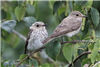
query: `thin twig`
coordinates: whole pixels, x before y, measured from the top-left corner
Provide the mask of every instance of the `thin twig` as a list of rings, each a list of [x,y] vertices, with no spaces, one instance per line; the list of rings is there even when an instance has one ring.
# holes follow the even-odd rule
[[[91,51],[87,51],[89,52],[84,52],[81,54],[70,64],[69,65],[68,67],[71,67],[72,65],[72,63],[74,63],[80,58],[84,55],[89,54],[91,54]],[[100,51],[98,52],[99,54],[100,52]]]
[[[13,30],[14,35],[15,34],[25,41],[26,41],[26,37],[21,34],[15,30]]]
[[[73,62],[74,63],[80,58],[84,55],[87,54],[91,54],[91,52],[84,52],[78,56]],[[72,64],[73,63],[69,64],[69,67],[73,66],[72,65]]]
[[[14,30],[13,31],[14,35],[15,34],[25,41],[26,41],[26,37],[21,34],[18,32]],[[31,55],[42,50],[43,49],[47,47],[42,47],[32,52]],[[18,66],[15,67],[17,67],[29,57],[29,56],[30,55],[26,56],[23,60],[19,62],[20,63],[16,65]],[[82,55],[81,55],[73,61],[73,63],[77,61],[78,59],[79,58],[85,54],[89,54],[85,52],[86,53],[82,53]],[[76,43],[86,43],[88,41],[74,41]],[[62,44],[69,43],[73,43],[73,41],[68,41],[66,42],[60,43]],[[90,43],[96,43],[94,41],[90,41]],[[72,65],[71,63],[70,65]]]
[[[100,61],[98,61],[93,67],[98,66],[96,65],[100,64]]]
[[[42,50],[43,49],[47,47],[44,46],[32,52],[31,55]]]
[[[42,47],[32,52],[31,55],[37,52],[41,51],[43,49],[47,47]],[[23,59],[23,60],[19,62],[20,63],[16,65],[18,66],[15,67],[17,67],[29,57],[30,55],[29,55],[27,56]]]
[[[20,37],[21,38],[25,41],[26,41],[26,37],[21,34],[18,32],[14,30],[13,29],[13,33]],[[81,57],[86,54],[91,54],[91,52],[85,52],[83,53],[76,58],[73,62],[74,63]],[[32,52],[31,55],[42,50],[43,49],[47,47],[42,47]],[[29,56],[30,55],[26,56],[23,60],[18,63],[20,64],[16,64],[18,65],[15,67],[17,67],[24,61],[29,57]],[[88,41],[74,41],[76,43],[86,43]],[[69,43],[73,43],[73,41],[65,41],[67,42],[62,42],[61,44]],[[90,41],[90,43],[96,43],[94,41]],[[70,65],[69,63],[69,67],[72,66],[72,62]],[[99,51],[99,53],[100,53],[100,52]]]
[[[42,50],[43,49],[47,47],[42,47],[32,52],[31,55]],[[19,64],[15,67],[18,67],[24,60],[28,58],[27,56],[27,58],[25,57],[26,58],[19,62]],[[84,42],[88,42],[86,41],[75,41],[75,43],[79,43],[82,42],[80,43]],[[68,42],[63,42],[63,44],[66,43],[73,43],[73,41],[66,41]],[[76,62],[78,60],[76,59],[74,62]],[[85,54],[87,53],[83,53],[82,56]],[[90,41],[92,42],[90,43],[96,43],[94,42]],[[79,57],[80,57],[80,56],[79,55]],[[71,63],[71,65],[72,65],[72,64]]]
[[[19,62],[21,63],[17,64],[17,66],[15,67],[17,67],[29,57],[29,55],[27,56],[21,61]]]
[[[74,40],[74,43],[86,43],[88,41],[84,41]],[[61,42],[61,44],[69,43],[73,43],[73,41],[68,41],[64,42]],[[89,43],[96,43],[94,41],[90,41]]]

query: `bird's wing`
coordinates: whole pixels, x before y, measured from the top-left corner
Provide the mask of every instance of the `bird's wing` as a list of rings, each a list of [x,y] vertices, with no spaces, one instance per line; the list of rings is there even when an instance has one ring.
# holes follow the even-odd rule
[[[28,41],[33,30],[31,28],[28,34],[27,41],[26,39],[25,47],[24,54],[26,54],[28,43]]]
[[[69,17],[71,18],[68,17],[64,19],[57,27],[54,31],[51,37],[54,37],[65,34],[72,31],[77,30],[81,25],[82,21],[76,20],[76,19],[72,17],[73,18]]]

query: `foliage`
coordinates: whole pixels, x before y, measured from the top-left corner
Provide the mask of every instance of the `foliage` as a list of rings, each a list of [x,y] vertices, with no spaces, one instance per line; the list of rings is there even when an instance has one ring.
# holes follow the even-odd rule
[[[15,61],[19,59],[20,59],[20,61],[28,55],[22,53],[24,52],[25,41],[15,34],[13,31],[14,30],[27,37],[28,31],[29,31],[29,27],[35,22],[37,21],[41,21],[49,25],[47,26],[48,34],[51,35],[53,31],[64,18],[71,12],[76,10],[79,11],[88,16],[86,19],[83,19],[81,31],[76,35],[72,37],[76,40],[85,40],[88,42],[82,43],[77,43],[73,45],[74,44],[70,43],[61,44],[61,38],[59,37],[46,44],[46,50],[45,48],[46,54],[40,54],[37,53],[32,56],[36,58],[27,59],[18,67],[30,67],[28,66],[35,67],[55,67],[56,64],[56,67],[63,67],[67,65],[67,66],[71,63],[79,56],[83,53],[86,52],[90,51],[93,53],[84,55],[82,57],[78,58],[79,60],[74,63],[73,62],[74,67],[77,67],[77,63],[79,67],[83,66],[82,67],[86,64],[89,64],[89,66],[96,64],[96,62],[100,61],[100,53],[97,52],[100,51],[100,12],[99,5],[100,1],[96,2],[96,1],[58,1],[30,1],[26,0],[28,1],[1,1],[1,18],[2,22],[1,27],[1,61],[2,59],[1,67],[15,67],[19,62]],[[63,41],[71,41],[71,39],[67,37],[63,37]],[[53,63],[51,62],[50,64],[50,59],[48,63],[48,57],[55,61]],[[95,43],[90,43],[90,41],[95,41]],[[66,64],[61,64],[64,63]]]

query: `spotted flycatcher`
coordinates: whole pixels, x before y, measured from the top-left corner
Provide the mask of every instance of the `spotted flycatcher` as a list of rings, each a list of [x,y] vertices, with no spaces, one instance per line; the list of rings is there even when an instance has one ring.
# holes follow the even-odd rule
[[[46,25],[42,22],[35,22],[35,24],[34,22],[30,28],[30,30],[28,34],[27,41],[26,39],[25,52],[24,51],[25,55],[27,52],[31,52],[34,51],[39,48],[43,46],[42,41],[46,39],[48,36],[47,30],[45,28]]]
[[[52,35],[46,39],[42,42],[44,44],[48,42],[48,41],[53,39],[54,38],[58,36],[65,35],[68,37],[71,37],[79,32],[81,28],[82,24],[82,18],[85,17],[87,17],[80,12],[78,11],[74,11],[72,12],[67,16],[69,17],[64,18],[61,23],[57,26]]]

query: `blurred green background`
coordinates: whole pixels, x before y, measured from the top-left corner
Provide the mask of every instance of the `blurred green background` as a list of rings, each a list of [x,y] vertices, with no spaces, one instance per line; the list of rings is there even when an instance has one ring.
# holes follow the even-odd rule
[[[61,13],[59,17],[57,13],[57,11],[54,15],[53,12],[53,8],[55,1],[34,1],[32,2],[26,2],[34,5],[34,7],[35,11],[34,11],[33,15],[30,16],[27,12],[26,10],[25,13],[24,17],[29,17],[33,16],[36,20],[37,21],[41,21],[47,24],[48,26],[46,28],[48,32],[49,36],[50,36],[56,27],[62,20],[64,18],[69,14],[69,10],[63,11],[63,9]],[[1,56],[2,60],[17,60],[24,51],[25,41],[12,32],[13,33],[8,33],[8,32],[2,29],[1,30]],[[21,5],[22,2],[20,1],[1,1],[1,21],[4,22],[2,21],[13,20],[17,20],[16,27],[15,25],[14,30],[18,31],[20,33],[26,37],[27,37],[29,30],[29,26],[24,22],[26,21],[20,20],[19,22],[15,14],[15,9],[18,5],[19,7],[21,6],[25,6],[26,8],[26,5]],[[100,1],[93,1],[92,7],[96,8],[98,11],[100,15]],[[100,20],[97,28],[96,26],[95,32],[96,30],[95,34],[99,36],[100,38]],[[66,2],[62,1],[65,2],[60,6],[62,7],[66,5],[64,3]],[[73,37],[75,38],[78,36]]]

